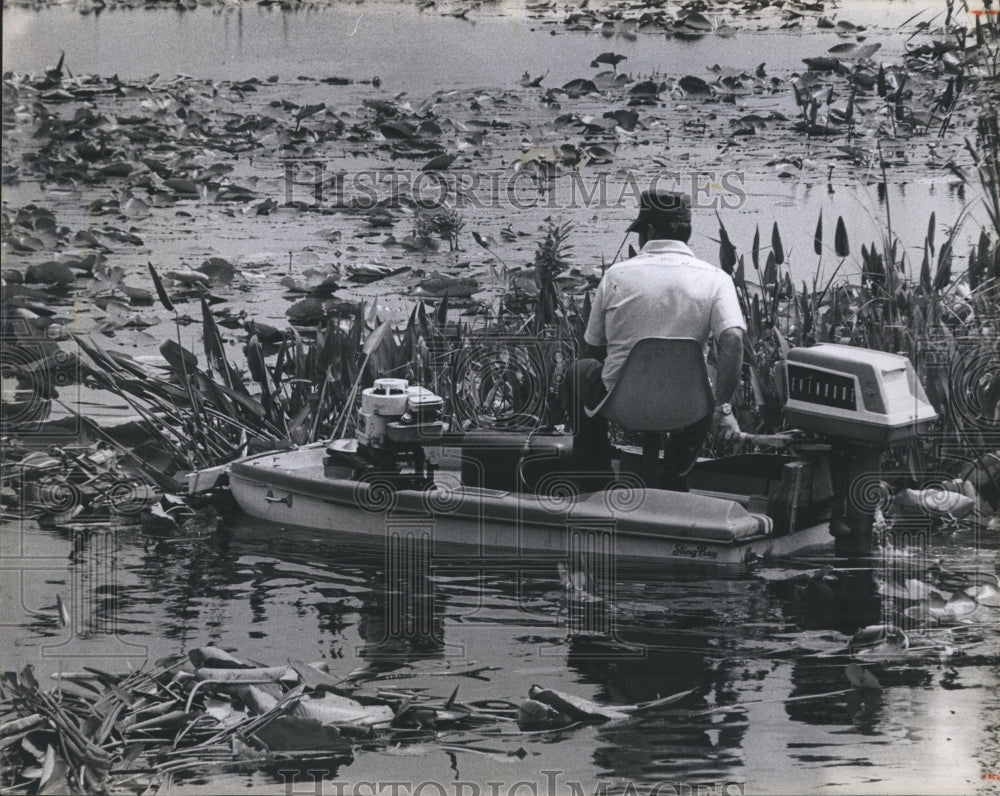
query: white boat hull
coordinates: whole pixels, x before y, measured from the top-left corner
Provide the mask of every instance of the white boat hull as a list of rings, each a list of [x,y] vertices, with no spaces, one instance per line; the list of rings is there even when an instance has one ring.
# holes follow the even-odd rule
[[[652,559],[735,565],[754,557],[781,557],[832,543],[826,522],[783,535],[772,535],[770,519],[749,513],[736,503],[716,497],[656,490],[590,493],[573,497],[543,497],[460,486],[457,473],[442,471],[436,475],[437,487],[428,491],[384,489],[375,484],[328,476],[324,470],[325,445],[313,445],[290,451],[257,455],[229,465],[230,493],[246,515],[280,525],[351,534],[377,539],[413,538],[432,545],[432,554],[445,554],[458,545],[471,556],[490,552],[520,556],[566,557],[581,553],[603,553],[624,559]]]

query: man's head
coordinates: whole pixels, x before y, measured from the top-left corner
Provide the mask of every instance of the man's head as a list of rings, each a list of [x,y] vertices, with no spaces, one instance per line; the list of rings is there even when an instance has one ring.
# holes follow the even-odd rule
[[[627,232],[638,232],[640,245],[644,245],[648,240],[665,239],[687,242],[691,234],[691,214],[690,199],[687,194],[658,190],[649,190],[641,192],[639,216],[628,228]]]

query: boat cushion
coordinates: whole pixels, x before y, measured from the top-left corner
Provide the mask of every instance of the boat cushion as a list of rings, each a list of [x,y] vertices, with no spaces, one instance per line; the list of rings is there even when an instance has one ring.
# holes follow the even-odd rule
[[[623,491],[617,497],[614,490],[608,492],[597,492],[581,496],[570,515],[569,522],[587,517],[613,519],[616,529],[627,534],[638,534],[708,540],[720,542],[733,542],[771,533],[771,518],[749,512],[737,502],[731,500],[688,493],[654,490]]]

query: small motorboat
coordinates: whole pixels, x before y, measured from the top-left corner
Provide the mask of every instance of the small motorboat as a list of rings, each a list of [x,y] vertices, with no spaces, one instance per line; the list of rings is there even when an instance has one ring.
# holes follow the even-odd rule
[[[494,553],[524,556],[606,553],[624,560],[651,559],[736,564],[754,559],[792,555],[833,542],[839,554],[862,554],[869,550],[876,504],[864,498],[866,480],[877,480],[881,455],[887,446],[911,439],[921,425],[936,417],[907,358],[848,346],[827,344],[792,350],[780,368],[786,422],[797,429],[762,439],[778,452],[741,454],[697,462],[684,492],[652,487],[649,450],[619,445],[612,471],[587,473],[571,466],[572,435],[558,432],[481,429],[454,433],[442,418],[445,401],[428,390],[399,379],[379,379],[362,393],[355,437],[253,455],[225,467],[232,496],[245,514],[280,525],[390,539],[411,537],[432,544],[436,550],[463,549],[474,555]],[[656,396],[664,381],[626,364],[621,379],[647,379],[639,394]],[[658,340],[643,351],[668,365],[678,341]],[[192,492],[215,484],[219,471],[191,474]],[[649,441],[651,426],[635,422]],[[676,367],[664,367],[666,373],[684,372]],[[689,400],[687,390],[673,400]]]

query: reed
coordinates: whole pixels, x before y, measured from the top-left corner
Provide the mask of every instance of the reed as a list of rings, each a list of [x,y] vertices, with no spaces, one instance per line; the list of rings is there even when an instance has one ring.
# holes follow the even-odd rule
[[[720,218],[720,264],[732,273],[748,325],[740,419],[744,430],[767,433],[779,430],[781,423],[780,402],[774,366],[791,347],[831,341],[909,356],[939,416],[931,459],[944,450],[964,449],[965,455],[985,454],[996,440],[987,433],[1000,421],[1000,327],[997,310],[1000,293],[1000,201],[997,191],[1000,157],[995,113],[988,109],[980,120],[978,141],[968,143],[976,162],[975,174],[959,173],[971,188],[978,188],[992,228],[981,228],[963,269],[955,253],[959,233],[969,221],[968,206],[940,241],[937,236],[937,221],[932,212],[923,242],[920,265],[914,268],[901,241],[893,234],[887,217],[882,240],[861,245],[854,261],[860,273],[854,282],[838,275],[851,254],[850,234],[842,217],[836,221],[833,250],[839,264],[823,285],[819,280],[826,248],[822,215],[813,240],[817,261],[812,284],[793,282],[783,252],[779,228],[775,224],[763,268],[759,229],[748,252],[757,280],[747,278],[746,255],[737,252]]]

